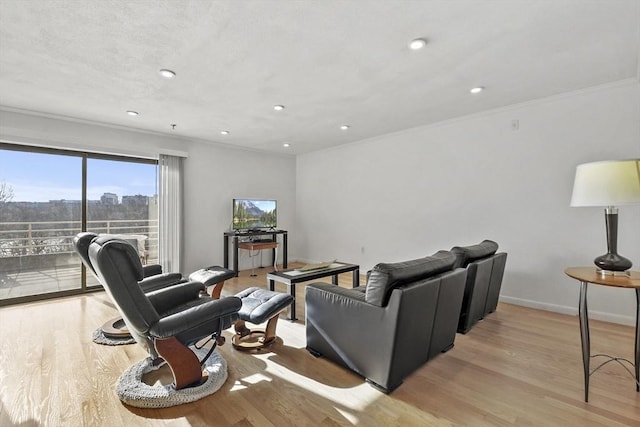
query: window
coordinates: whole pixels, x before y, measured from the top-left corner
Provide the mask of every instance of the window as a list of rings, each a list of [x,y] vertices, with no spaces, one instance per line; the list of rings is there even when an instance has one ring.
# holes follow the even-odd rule
[[[0,305],[78,293],[101,288],[96,278],[83,270],[79,257],[73,251],[72,239],[80,231],[117,234],[130,241],[137,247],[143,262],[157,262],[158,232],[157,187],[157,161],[50,149],[25,147],[0,143]]]

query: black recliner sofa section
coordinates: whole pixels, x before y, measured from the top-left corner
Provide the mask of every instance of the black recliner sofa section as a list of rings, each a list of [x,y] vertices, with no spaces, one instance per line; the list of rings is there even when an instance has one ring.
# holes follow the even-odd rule
[[[450,250],[456,257],[455,268],[467,268],[467,274],[463,301],[458,326],[458,332],[465,334],[480,320],[496,310],[506,263],[507,253],[497,253],[498,244],[490,240],[484,240],[480,244],[462,247],[456,246]]]
[[[405,377],[437,355],[453,348],[464,291],[467,269],[454,267],[456,256],[448,251],[439,251],[434,255],[414,260],[389,264],[378,264],[369,273],[366,287],[348,289],[326,283],[314,283],[306,286],[306,329],[307,349],[316,356],[323,356],[350,369],[366,378],[369,383],[388,394],[400,385]]]

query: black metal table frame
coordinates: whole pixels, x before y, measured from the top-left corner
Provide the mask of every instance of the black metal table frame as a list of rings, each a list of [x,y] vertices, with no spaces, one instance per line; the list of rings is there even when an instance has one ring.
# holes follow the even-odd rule
[[[614,361],[620,364],[627,370],[629,369],[621,362],[625,362],[633,366],[635,371],[636,392],[640,391],[640,289],[635,288],[636,298],[636,316],[635,335],[634,362],[622,358],[609,356],[604,354],[590,355],[590,339],[588,315],[587,300],[587,289],[589,282],[580,280],[579,315],[584,376],[585,390],[585,402],[588,402],[590,376],[607,363]],[[590,363],[591,359],[596,357],[605,357],[609,359],[602,363],[590,372]]]
[[[294,299],[292,303],[288,308],[288,316],[289,320],[293,321],[297,320],[295,304],[296,304],[296,283],[305,282],[331,276],[333,285],[338,285],[338,275],[349,272],[352,272],[352,285],[354,288],[359,286],[359,265],[337,262],[336,260],[335,264],[341,264],[341,267],[329,268],[311,271],[294,276],[286,276],[287,271],[276,272],[267,274],[267,278],[269,286],[269,290],[274,291],[276,282],[287,284],[288,292]]]

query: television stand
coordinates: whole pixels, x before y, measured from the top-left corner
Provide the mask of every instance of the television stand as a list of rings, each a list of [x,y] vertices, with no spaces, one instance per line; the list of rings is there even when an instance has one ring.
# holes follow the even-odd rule
[[[272,242],[277,242],[277,236],[281,234],[282,236],[282,245],[283,267],[284,269],[288,268],[288,234],[287,230],[266,229],[268,230],[261,229],[257,230],[241,230],[224,232],[223,239],[224,268],[229,268],[229,243],[230,237],[233,241],[233,248],[232,252],[233,260],[233,269],[236,278],[238,275],[238,252],[240,239],[258,237],[263,243],[267,239]],[[274,265],[276,261],[276,249],[274,247],[271,251]]]

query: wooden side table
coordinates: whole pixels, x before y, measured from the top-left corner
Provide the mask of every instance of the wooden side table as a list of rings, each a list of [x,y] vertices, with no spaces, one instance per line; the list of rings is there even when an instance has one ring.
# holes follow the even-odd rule
[[[581,282],[579,302],[579,314],[583,362],[585,389],[585,402],[588,402],[589,380],[590,375],[594,373],[602,366],[611,361],[616,361],[619,363],[626,362],[634,366],[635,372],[636,392],[640,391],[640,272],[631,271],[628,275],[615,274],[617,275],[603,274],[594,267],[570,267],[565,270],[566,275]],[[599,355],[591,356],[590,351],[590,342],[587,303],[587,287],[589,283],[606,286],[635,289],[636,295],[636,319],[635,338],[634,359],[633,363],[625,359],[604,355]],[[591,372],[590,369],[590,361],[592,357],[597,357],[602,356],[609,358]]]

